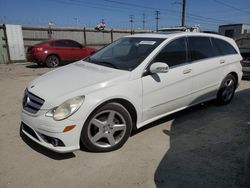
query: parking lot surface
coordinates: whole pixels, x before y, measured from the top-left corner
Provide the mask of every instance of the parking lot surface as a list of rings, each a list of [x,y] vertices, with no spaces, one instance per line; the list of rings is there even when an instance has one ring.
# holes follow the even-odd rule
[[[65,187],[141,187],[145,188],[160,187],[246,187],[244,165],[244,160],[247,150],[250,145],[250,80],[242,80],[231,104],[221,107],[214,102],[205,103],[164,118],[148,125],[144,128],[133,133],[126,144],[119,150],[107,153],[91,153],[84,149],[68,154],[58,154],[43,148],[25,137],[21,137],[19,132],[21,104],[24,89],[31,80],[51,70],[47,68],[40,68],[28,63],[20,64],[0,65],[0,151],[0,188],[29,187],[43,188],[48,187],[58,188]]]

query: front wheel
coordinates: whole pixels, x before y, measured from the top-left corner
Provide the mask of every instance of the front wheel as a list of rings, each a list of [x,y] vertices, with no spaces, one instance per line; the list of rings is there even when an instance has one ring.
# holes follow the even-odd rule
[[[96,110],[87,120],[83,127],[81,135],[81,140],[86,147],[91,151],[98,152],[106,152],[115,150],[120,148],[126,142],[129,137],[131,133],[132,127],[132,121],[129,113],[126,108],[121,105],[117,103],[109,103]]]
[[[55,55],[51,55],[47,57],[46,61],[46,65],[50,68],[54,68],[58,66],[59,66],[60,62],[59,58]]]
[[[236,88],[236,84],[237,85],[235,77],[230,74],[228,75],[227,75],[223,81],[219,90],[217,94],[217,101],[221,104],[226,104],[230,103],[233,98]]]

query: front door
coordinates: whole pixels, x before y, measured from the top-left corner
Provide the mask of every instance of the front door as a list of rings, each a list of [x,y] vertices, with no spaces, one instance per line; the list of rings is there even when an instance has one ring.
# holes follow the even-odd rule
[[[174,40],[167,44],[161,51],[154,59],[152,63],[157,62],[163,62],[169,64],[169,72],[165,73],[152,74],[148,73],[147,75],[142,77],[143,91],[143,121],[149,120],[155,117],[156,118],[169,112],[172,112],[183,107],[186,107],[191,102],[192,84],[192,66],[187,61],[187,47],[186,38],[182,37]]]

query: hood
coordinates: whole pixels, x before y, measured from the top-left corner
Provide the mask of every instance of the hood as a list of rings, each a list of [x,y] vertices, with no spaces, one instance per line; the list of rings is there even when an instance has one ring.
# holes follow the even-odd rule
[[[111,68],[103,66],[93,64],[82,61],[77,62],[49,72],[39,77],[31,82],[28,87],[29,91],[50,103],[50,105],[43,106],[43,109],[47,109],[54,105],[58,105],[68,99],[72,97],[81,95],[85,95],[96,90],[101,89],[105,87],[109,87],[124,80],[127,80],[130,72]]]

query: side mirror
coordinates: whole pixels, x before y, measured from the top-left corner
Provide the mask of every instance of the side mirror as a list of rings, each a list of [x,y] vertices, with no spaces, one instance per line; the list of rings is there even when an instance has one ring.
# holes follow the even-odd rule
[[[151,65],[149,69],[150,73],[167,73],[169,70],[169,66],[165,63],[160,62],[156,62],[152,64]]]

